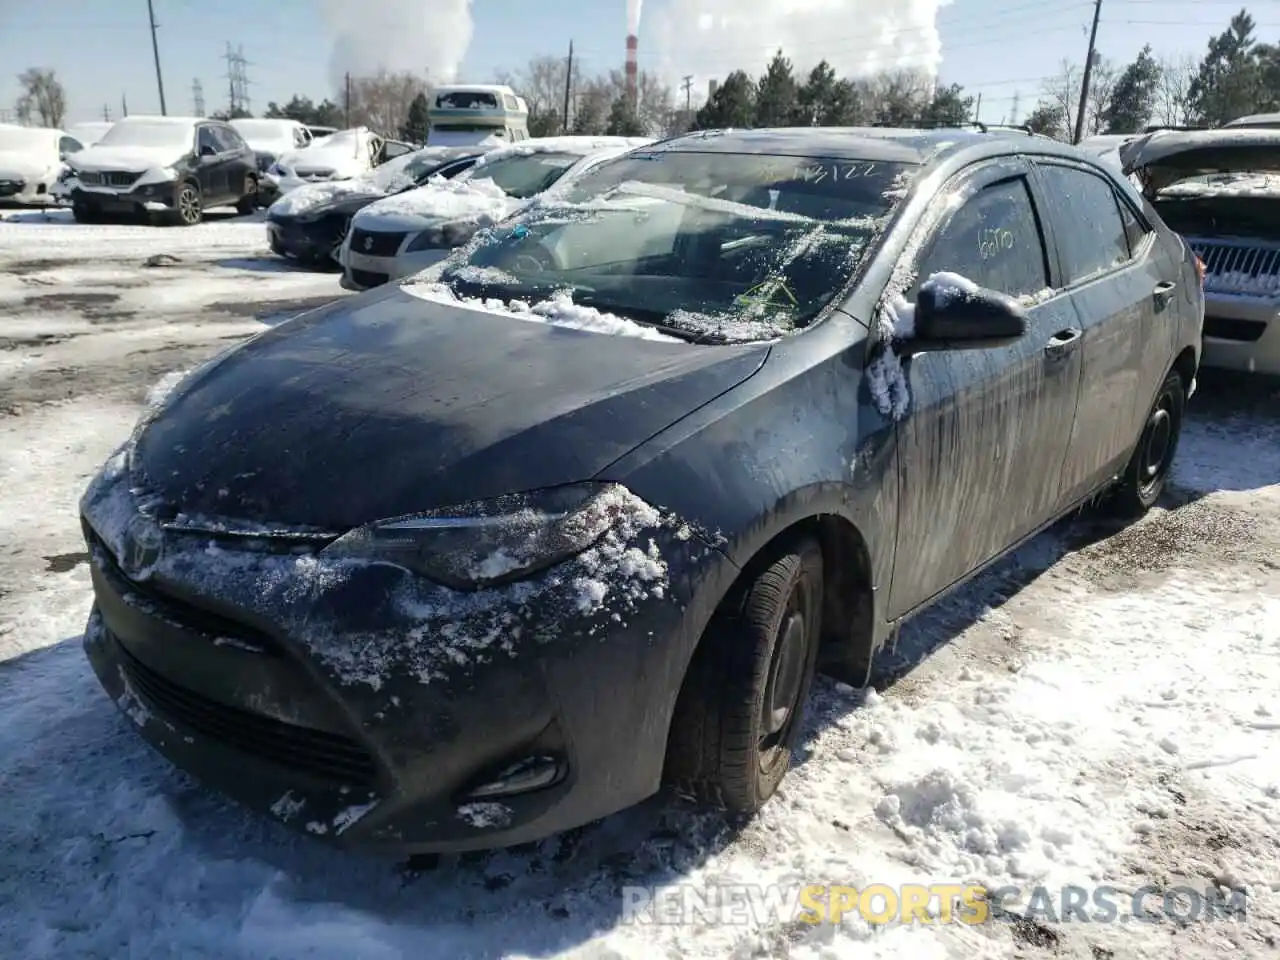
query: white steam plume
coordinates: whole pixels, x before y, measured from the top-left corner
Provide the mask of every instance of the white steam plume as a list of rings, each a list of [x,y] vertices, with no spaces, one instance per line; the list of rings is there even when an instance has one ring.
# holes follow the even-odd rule
[[[854,76],[895,68],[922,68],[935,74],[941,62],[941,42],[936,24],[938,11],[952,0],[766,0],[749,4],[739,0],[671,0],[653,15],[655,22],[650,28],[651,48],[661,51],[663,74],[693,73],[701,79],[722,78],[734,69],[743,69],[758,77],[779,47],[800,73],[826,58],[839,75]]]
[[[627,0],[627,26],[629,35],[633,35],[638,37],[641,18],[643,0]]]
[[[323,8],[333,39],[331,62],[332,79],[340,89],[344,74],[365,75],[377,73],[382,67],[391,72],[408,71],[421,75],[425,71],[433,82],[453,81],[472,39],[471,0],[324,0]]]

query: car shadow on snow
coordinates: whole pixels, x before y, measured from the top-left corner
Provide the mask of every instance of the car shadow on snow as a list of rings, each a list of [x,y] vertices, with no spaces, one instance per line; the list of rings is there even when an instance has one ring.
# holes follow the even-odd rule
[[[305,267],[292,260],[281,257],[265,255],[261,257],[246,257],[222,259],[215,262],[215,266],[225,269],[229,269],[267,273],[315,273],[316,271]]]
[[[59,224],[74,224],[74,219],[69,208],[56,207],[48,208],[35,208],[23,206],[14,206],[6,207],[0,206],[0,223],[18,224],[22,223]]]

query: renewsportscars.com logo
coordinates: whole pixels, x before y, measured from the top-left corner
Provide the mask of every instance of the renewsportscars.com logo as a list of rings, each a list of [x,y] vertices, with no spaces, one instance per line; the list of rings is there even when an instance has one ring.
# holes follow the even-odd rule
[[[978,924],[1026,918],[1048,923],[1189,923],[1244,919],[1247,909],[1247,895],[1242,889],[1225,890],[1211,884],[1201,889],[1188,886],[1121,888],[1111,886],[1013,887],[988,888],[974,884],[875,884],[859,887],[848,885],[719,885],[701,888],[686,883],[662,887],[624,886],[622,923],[642,925],[756,925],[774,923],[838,924],[853,918],[872,924]]]

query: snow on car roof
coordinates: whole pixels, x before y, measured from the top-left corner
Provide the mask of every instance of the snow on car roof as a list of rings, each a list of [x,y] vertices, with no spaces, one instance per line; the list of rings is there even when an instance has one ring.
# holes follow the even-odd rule
[[[422,187],[384,198],[360,211],[361,221],[370,221],[382,217],[415,217],[427,219],[462,220],[481,222],[501,219],[519,207],[523,202],[506,195],[491,179],[447,180],[442,177],[435,177]]]
[[[527,140],[486,153],[478,162],[477,166],[514,156],[527,156],[542,152],[575,154],[585,156],[599,150],[614,148],[630,149],[654,143],[654,138],[607,136],[571,136],[536,138]]]

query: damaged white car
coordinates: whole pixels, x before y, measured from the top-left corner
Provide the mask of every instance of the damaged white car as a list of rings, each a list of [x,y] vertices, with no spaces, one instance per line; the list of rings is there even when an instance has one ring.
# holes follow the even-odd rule
[[[82,145],[78,140],[57,129],[0,124],[0,201],[28,204],[50,204],[57,201],[56,188],[65,171],[64,160],[68,155],[81,151]]]

